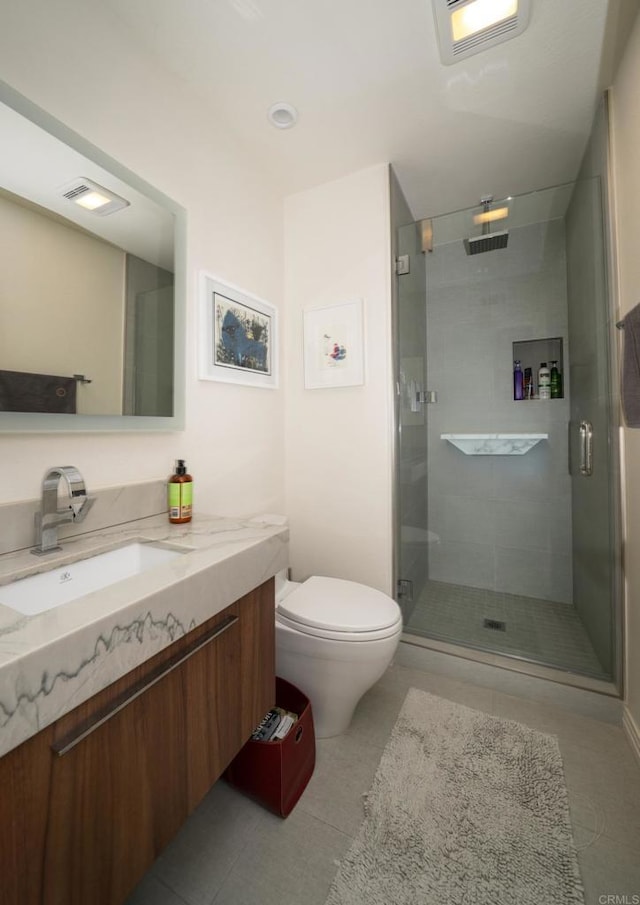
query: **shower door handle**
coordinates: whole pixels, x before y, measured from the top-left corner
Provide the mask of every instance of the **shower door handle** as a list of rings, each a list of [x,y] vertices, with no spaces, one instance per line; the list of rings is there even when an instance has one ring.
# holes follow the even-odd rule
[[[590,421],[582,420],[579,425],[580,439],[580,473],[585,476],[591,476],[593,469],[593,427]]]

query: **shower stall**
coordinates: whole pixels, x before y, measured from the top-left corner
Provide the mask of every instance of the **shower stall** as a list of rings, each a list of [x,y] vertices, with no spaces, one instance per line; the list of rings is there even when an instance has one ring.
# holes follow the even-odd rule
[[[403,611],[405,638],[427,646],[434,641],[516,658],[613,685],[620,681],[619,538],[616,380],[612,379],[615,321],[608,292],[603,189],[599,176],[588,176],[573,183],[494,202],[484,199],[477,207],[405,225],[395,235],[399,263],[396,288],[396,557],[397,599]],[[540,384],[539,373],[543,364],[554,373],[552,394]],[[522,373],[514,385],[514,362]]]

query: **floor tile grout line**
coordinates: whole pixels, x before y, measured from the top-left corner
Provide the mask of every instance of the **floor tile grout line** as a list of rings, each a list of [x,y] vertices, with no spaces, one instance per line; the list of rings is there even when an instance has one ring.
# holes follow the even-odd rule
[[[193,905],[174,889],[164,880],[156,875],[154,875],[154,879],[174,896],[182,903],[185,905]]]
[[[213,897],[207,905],[214,905],[237,863],[239,859],[247,848],[252,837],[254,826],[248,835],[244,839],[244,844],[239,849],[236,855],[218,886]],[[193,903],[188,903],[188,905],[193,905]]]
[[[352,841],[356,838],[357,832],[359,832],[360,826],[354,835],[333,823],[324,819],[303,806],[303,799],[302,797],[297,806],[305,814],[317,822],[339,833],[343,836]],[[363,812],[362,820],[363,822],[365,816]]]
[[[244,836],[243,842],[239,847],[229,866],[219,884],[217,889],[214,894],[214,898],[209,901],[207,905],[214,905],[215,901],[234,868],[237,862],[249,844],[253,831],[259,820],[257,817],[256,820],[248,834]],[[194,905],[194,903],[186,899],[172,887],[169,882],[159,877],[156,878],[187,905]],[[223,781],[219,778],[218,782]]]

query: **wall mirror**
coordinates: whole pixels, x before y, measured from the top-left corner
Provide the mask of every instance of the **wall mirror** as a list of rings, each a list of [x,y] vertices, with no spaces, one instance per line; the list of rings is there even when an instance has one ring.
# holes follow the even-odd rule
[[[0,141],[4,152],[0,176],[0,431],[64,431],[181,430],[184,424],[185,210],[0,81]]]

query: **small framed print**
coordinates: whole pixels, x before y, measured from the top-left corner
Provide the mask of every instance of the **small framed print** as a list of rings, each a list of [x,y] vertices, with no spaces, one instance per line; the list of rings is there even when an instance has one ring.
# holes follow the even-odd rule
[[[304,360],[305,388],[310,389],[355,386],[364,384],[364,358],[363,305],[361,299],[329,306],[304,310]]]

